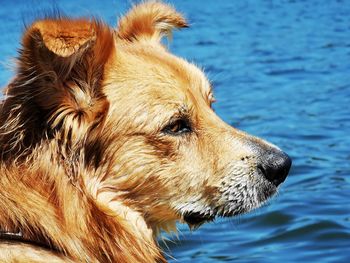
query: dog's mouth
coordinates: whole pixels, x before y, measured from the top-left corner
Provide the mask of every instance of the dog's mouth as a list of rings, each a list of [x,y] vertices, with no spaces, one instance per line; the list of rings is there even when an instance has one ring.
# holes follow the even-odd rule
[[[235,216],[245,214],[251,211],[264,205],[275,193],[277,188],[269,184],[267,184],[257,195],[256,197],[247,200],[251,201],[235,200],[231,200],[224,206],[217,207],[213,208],[206,208],[201,211],[186,211],[181,213],[183,221],[188,224],[191,230],[195,230],[205,223],[214,221],[218,217],[226,218]]]
[[[191,229],[196,229],[204,223],[213,221],[215,219],[215,215],[201,214],[203,213],[197,212],[186,212],[183,216],[184,221],[188,224]]]
[[[217,217],[223,217],[221,218],[232,217],[240,214],[244,214],[248,211],[243,208],[239,209],[235,210],[237,211],[228,211],[224,212],[222,211],[221,213],[217,211],[216,212],[211,214],[207,214],[199,212],[186,212],[183,216],[183,220],[187,223],[191,230],[195,230],[205,223],[214,221]]]
[[[209,205],[207,200],[203,200],[200,202],[188,203],[182,204],[180,209],[178,211],[181,216],[182,221],[187,224],[193,231],[205,223],[214,221],[217,217],[221,218],[234,217],[240,215],[245,214],[262,206],[277,192],[277,186],[265,179],[263,179],[264,177],[259,175],[256,182],[253,184],[247,184],[237,183],[220,190],[220,200],[212,199],[209,201],[213,204],[221,204],[219,205]]]

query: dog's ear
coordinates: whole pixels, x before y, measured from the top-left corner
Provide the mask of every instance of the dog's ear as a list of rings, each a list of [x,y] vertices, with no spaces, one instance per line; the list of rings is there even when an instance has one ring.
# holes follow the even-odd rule
[[[109,104],[101,88],[103,77],[103,68],[114,47],[114,39],[112,31],[106,26],[96,21],[64,19],[47,19],[35,22],[26,32],[23,39],[23,46],[20,59],[20,75],[27,79],[19,80],[20,86],[13,85],[9,95],[27,95],[39,109],[51,131],[59,131],[61,135],[75,142],[85,138],[92,130],[97,131],[104,119],[108,110]],[[24,83],[29,84],[24,88]],[[34,107],[32,104],[26,107]]]
[[[172,29],[188,27],[187,23],[183,16],[174,10],[171,6],[155,1],[148,1],[134,6],[129,13],[120,19],[117,31],[120,39],[126,40],[130,42],[144,40],[152,40],[159,41],[164,36],[171,36]]]
[[[27,36],[29,35],[29,39],[24,40],[34,40],[33,44],[45,46],[48,50],[61,57],[68,57],[79,52],[78,51],[88,47],[93,43],[96,38],[96,34],[94,26],[90,21],[84,20],[51,19],[53,20],[48,19],[35,22],[28,31]],[[23,46],[27,46],[25,42]]]

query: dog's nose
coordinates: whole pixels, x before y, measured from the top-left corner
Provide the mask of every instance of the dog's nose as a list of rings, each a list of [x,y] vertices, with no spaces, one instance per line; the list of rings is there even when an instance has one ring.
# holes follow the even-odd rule
[[[283,152],[278,150],[279,151],[270,151],[267,153],[265,153],[264,160],[258,166],[265,178],[277,186],[283,182],[286,178],[290,169],[292,163],[291,159],[287,154]]]

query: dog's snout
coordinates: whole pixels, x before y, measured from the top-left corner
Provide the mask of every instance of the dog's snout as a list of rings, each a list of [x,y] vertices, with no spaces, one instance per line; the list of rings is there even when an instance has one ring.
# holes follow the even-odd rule
[[[258,164],[258,169],[260,169],[264,177],[275,185],[277,186],[283,182],[286,178],[290,169],[292,163],[291,159],[287,154],[283,152],[278,150],[279,151],[270,151],[264,154],[265,155],[261,158],[261,162],[262,163]]]

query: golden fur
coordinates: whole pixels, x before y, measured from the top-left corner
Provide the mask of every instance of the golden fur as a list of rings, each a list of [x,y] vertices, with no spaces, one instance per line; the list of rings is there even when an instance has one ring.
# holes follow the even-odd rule
[[[198,225],[219,216],[230,216],[248,211],[260,205],[276,191],[276,187],[256,175],[258,155],[249,145],[254,144],[270,150],[274,146],[230,127],[217,117],[210,107],[214,100],[209,82],[198,68],[184,60],[170,54],[161,43],[162,36],[170,34],[172,29],[186,27],[186,20],[170,6],[157,2],[146,2],[136,6],[120,20],[118,28],[114,30],[99,21],[86,19],[52,18],[37,21],[27,28],[23,37],[16,76],[5,90],[5,98],[2,102],[0,116],[0,262],[166,262],[157,244],[156,237],[161,229],[168,231],[174,230],[176,221],[186,221],[191,225]]]

